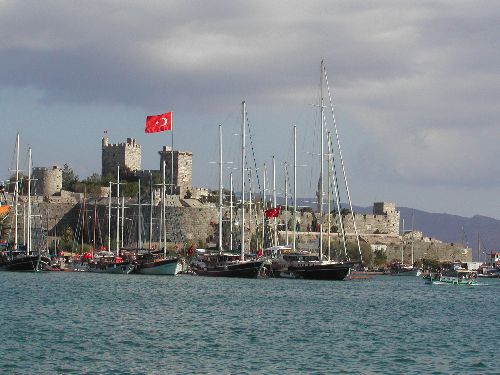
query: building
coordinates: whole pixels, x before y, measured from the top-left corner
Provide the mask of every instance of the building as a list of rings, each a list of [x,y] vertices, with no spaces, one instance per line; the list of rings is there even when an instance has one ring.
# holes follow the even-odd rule
[[[497,252],[493,251],[489,254],[489,258],[487,260],[487,265],[490,267],[495,268],[500,266],[500,252]]]
[[[120,171],[126,171],[135,172],[141,169],[141,147],[134,138],[127,138],[126,142],[117,144],[110,144],[106,134],[102,139],[102,166],[101,175],[104,176],[110,175],[116,177],[117,171],[117,166],[120,166]]]
[[[51,167],[37,167],[33,168],[33,178],[34,182],[32,186],[34,191],[33,194],[43,196],[52,196],[60,193],[62,188],[62,169],[56,165]]]
[[[178,194],[183,198],[188,191],[192,191],[192,152],[171,150],[169,146],[164,146],[160,152],[159,150],[160,158],[160,171],[163,171],[163,165],[165,165],[165,172],[167,188],[167,193],[172,194]],[[173,179],[172,176],[172,171],[173,173]]]

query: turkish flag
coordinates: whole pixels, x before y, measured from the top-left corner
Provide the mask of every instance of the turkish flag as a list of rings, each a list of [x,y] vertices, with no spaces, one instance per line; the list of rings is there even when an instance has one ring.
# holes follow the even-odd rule
[[[147,116],[146,120],[145,133],[154,133],[163,131],[172,130],[172,112],[168,112],[163,114]]]
[[[275,207],[277,208],[272,208],[265,211],[265,214],[266,218],[277,217],[279,216],[281,209],[281,207]]]

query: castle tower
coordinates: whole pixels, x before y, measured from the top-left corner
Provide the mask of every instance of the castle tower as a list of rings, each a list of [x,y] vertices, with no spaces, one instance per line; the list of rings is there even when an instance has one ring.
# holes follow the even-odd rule
[[[34,193],[35,195],[50,196],[60,193],[62,188],[62,169],[56,166],[54,166],[49,168],[45,167],[37,167],[33,168],[33,179],[35,180],[33,183]]]
[[[186,194],[187,190],[192,190],[192,152],[182,151],[172,151],[170,147],[164,146],[160,152],[159,150],[160,158],[160,173],[162,170],[163,163],[165,160],[166,189],[167,193],[170,193],[170,186],[167,184],[173,184],[173,194],[179,194],[182,198]],[[172,155],[173,157],[173,181],[172,178]]]
[[[387,220],[388,228],[389,228],[388,233],[395,234],[399,234],[400,224],[400,212],[396,208],[396,204],[391,202],[375,202],[373,205],[373,213],[376,217],[376,215],[382,215],[386,216]]]
[[[110,144],[107,135],[102,139],[102,168],[101,175],[104,176],[109,175],[116,176],[118,164],[121,170],[129,169],[131,172],[135,172],[141,169],[141,147],[134,138],[127,138],[126,142],[118,144]]]

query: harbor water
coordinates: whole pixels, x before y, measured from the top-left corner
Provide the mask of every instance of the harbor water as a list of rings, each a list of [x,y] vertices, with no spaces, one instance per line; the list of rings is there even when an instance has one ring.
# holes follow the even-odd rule
[[[500,345],[497,327],[500,316],[500,279],[480,280],[481,286],[426,285],[421,278],[382,276],[366,279],[337,282],[278,279],[238,279],[208,278],[184,275],[173,277],[56,272],[34,274],[0,272],[0,312],[2,319],[0,327],[0,374],[310,374],[453,374],[500,374],[497,352]]]

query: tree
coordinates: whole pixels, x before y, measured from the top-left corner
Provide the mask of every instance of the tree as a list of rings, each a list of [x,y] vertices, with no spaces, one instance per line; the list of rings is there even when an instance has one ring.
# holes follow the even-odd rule
[[[62,170],[62,189],[65,190],[71,190],[73,189],[73,185],[77,183],[79,181],[78,177],[74,172],[72,168],[66,163],[65,163]]]
[[[386,265],[387,261],[387,256],[385,252],[383,250],[379,249],[374,251],[374,258],[373,262],[375,267],[383,267]]]

